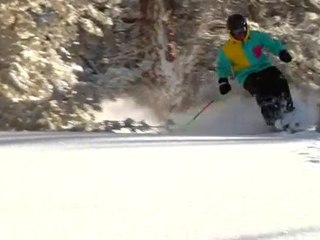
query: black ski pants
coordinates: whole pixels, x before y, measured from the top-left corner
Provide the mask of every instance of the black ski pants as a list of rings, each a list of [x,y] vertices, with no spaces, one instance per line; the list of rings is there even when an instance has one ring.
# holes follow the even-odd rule
[[[285,107],[285,111],[289,112],[294,110],[293,102],[287,80],[278,68],[272,66],[258,72],[252,74],[248,76],[244,83],[244,87],[251,95],[255,97],[257,103],[261,109],[261,112],[265,120],[268,125],[273,125],[275,120],[279,118],[279,110],[280,106],[277,106],[281,103],[276,104],[272,101],[278,100],[284,103]]]

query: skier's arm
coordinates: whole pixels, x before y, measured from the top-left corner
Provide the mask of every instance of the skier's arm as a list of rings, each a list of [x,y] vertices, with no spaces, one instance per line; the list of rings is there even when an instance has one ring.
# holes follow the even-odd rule
[[[231,63],[230,61],[225,54],[222,49],[219,49],[218,54],[217,60],[216,62],[216,66],[217,72],[216,70],[219,79],[222,78],[228,78],[228,77],[231,73]]]
[[[264,47],[272,53],[277,56],[279,56],[280,51],[285,50],[286,50],[285,46],[278,40],[272,37],[266,33],[261,32],[257,33],[259,34],[260,42],[262,43]]]
[[[219,49],[218,53],[218,57],[216,62],[217,68],[216,72],[217,72],[219,88],[220,93],[223,95],[224,95],[231,91],[231,86],[229,83],[228,78],[232,71],[231,68],[231,62],[224,53],[222,49]]]

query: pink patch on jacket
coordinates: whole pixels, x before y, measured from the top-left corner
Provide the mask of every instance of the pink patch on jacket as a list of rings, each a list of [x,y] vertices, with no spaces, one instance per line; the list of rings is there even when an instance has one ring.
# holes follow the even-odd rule
[[[254,54],[256,58],[260,58],[262,54],[262,51],[263,47],[261,46],[256,46],[253,50]]]

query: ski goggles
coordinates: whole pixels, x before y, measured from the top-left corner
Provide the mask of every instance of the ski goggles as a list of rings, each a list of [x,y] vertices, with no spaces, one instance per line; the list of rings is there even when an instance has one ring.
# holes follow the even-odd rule
[[[245,28],[239,28],[231,31],[232,35],[238,35],[245,34],[247,32],[247,28],[243,27]]]

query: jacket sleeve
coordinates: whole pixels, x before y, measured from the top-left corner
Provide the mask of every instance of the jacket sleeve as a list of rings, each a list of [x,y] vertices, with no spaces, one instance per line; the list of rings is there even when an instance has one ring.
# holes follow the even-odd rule
[[[231,62],[227,57],[223,51],[222,49],[219,49],[217,58],[216,63],[217,74],[218,78],[226,78],[232,73]]]
[[[266,33],[260,32],[258,32],[260,40],[260,41],[266,49],[270,51],[273,54],[277,56],[278,56],[280,51],[286,49],[284,45],[282,45],[281,41],[278,40],[272,37]]]

